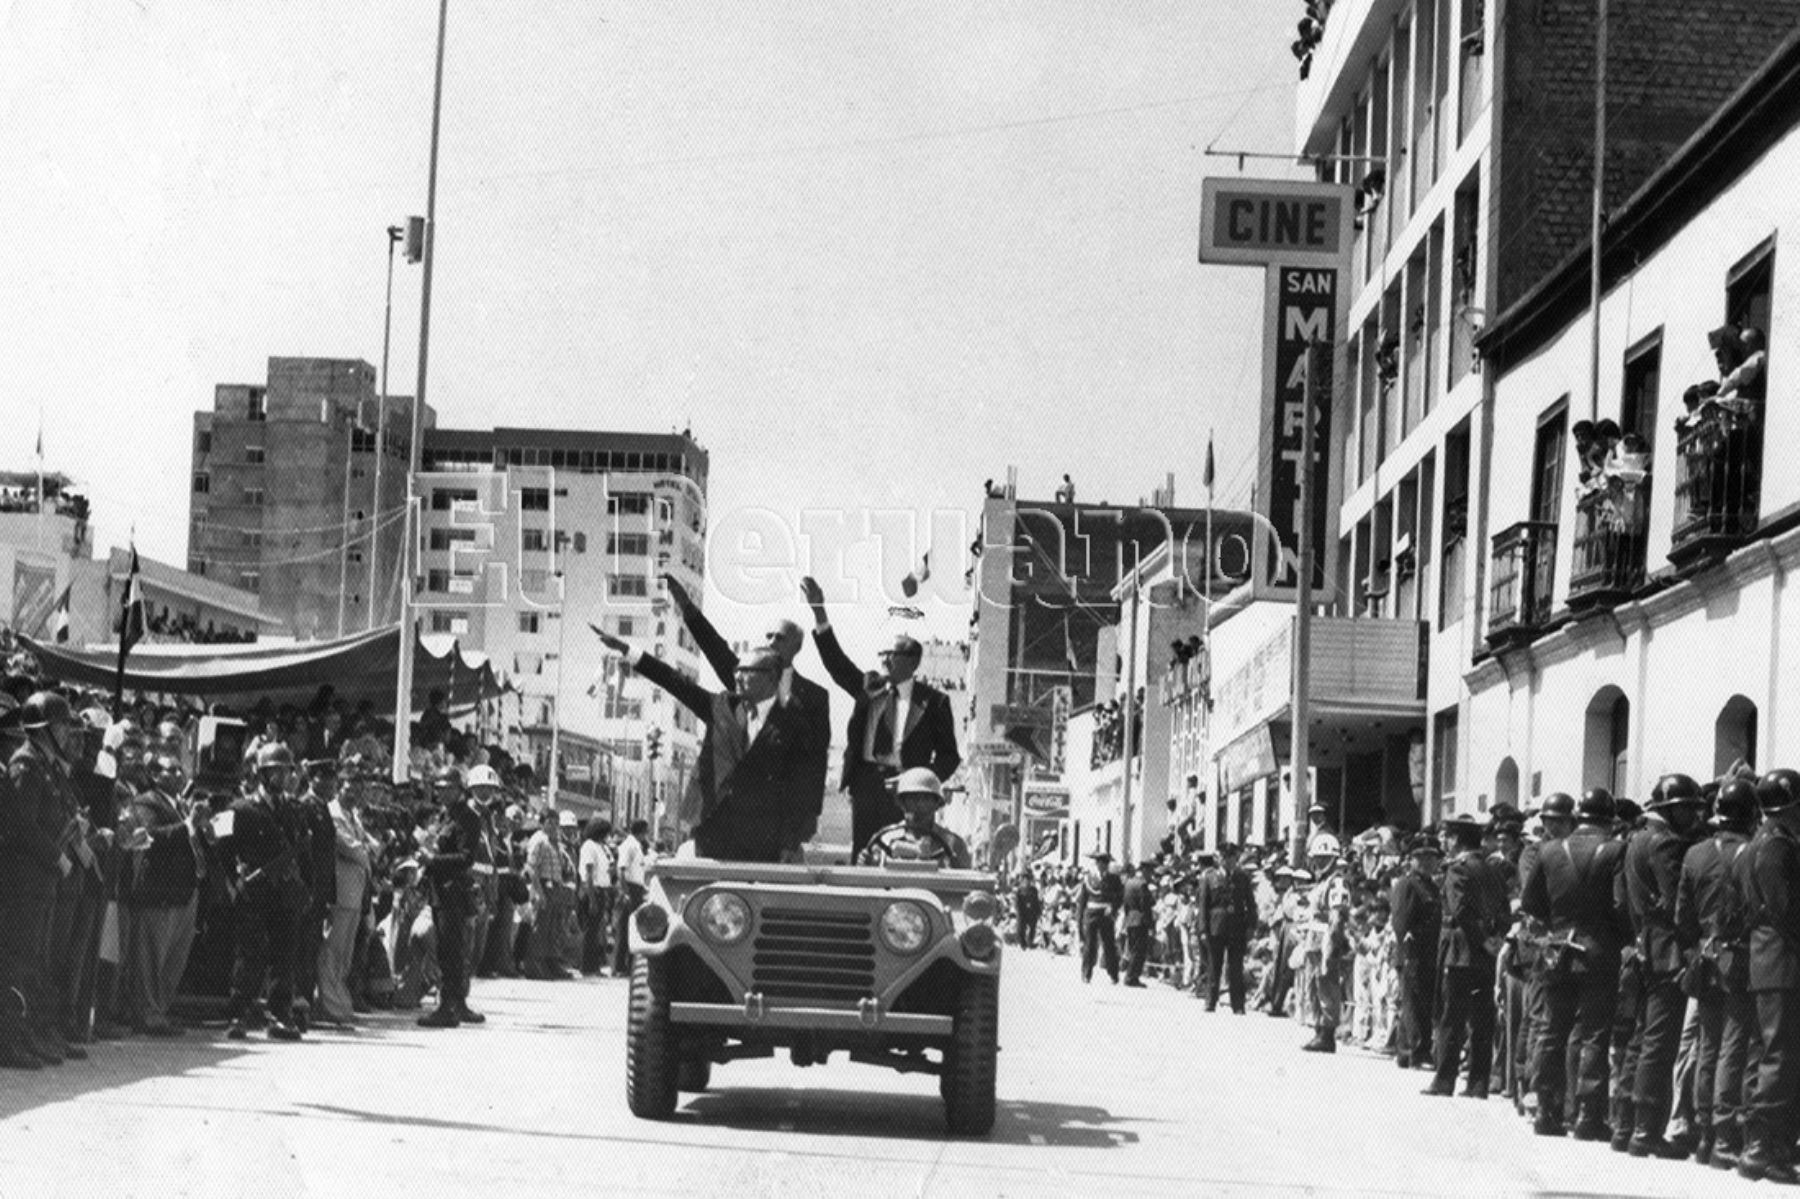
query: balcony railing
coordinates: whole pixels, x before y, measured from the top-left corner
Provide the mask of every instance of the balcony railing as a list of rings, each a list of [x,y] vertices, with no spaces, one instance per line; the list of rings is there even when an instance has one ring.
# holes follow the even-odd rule
[[[1568,603],[1576,611],[1615,604],[1631,595],[1644,583],[1647,514],[1650,480],[1648,476],[1628,484],[1612,478],[1577,498],[1573,556]]]
[[[1487,641],[1493,649],[1530,639],[1544,630],[1549,623],[1553,592],[1557,526],[1550,522],[1525,521],[1504,529],[1493,538],[1490,577],[1490,596]]]
[[[1673,531],[1669,559],[1679,569],[1690,569],[1721,556],[1753,535],[1759,522],[1762,428],[1757,411],[1735,412],[1721,408],[1681,432],[1679,439]]]

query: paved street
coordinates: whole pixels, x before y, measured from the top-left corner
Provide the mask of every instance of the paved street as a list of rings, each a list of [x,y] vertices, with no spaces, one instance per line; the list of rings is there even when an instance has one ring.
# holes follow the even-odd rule
[[[759,1196],[1082,1195],[1421,1195],[1577,1194],[1668,1195],[1748,1193],[1751,1185],[1711,1169],[1634,1161],[1596,1146],[1538,1141],[1499,1101],[1429,1100],[1416,1094],[1423,1077],[1359,1052],[1324,1059],[1298,1053],[1295,1026],[1261,1016],[1204,1016],[1195,1000],[1166,989],[1082,988],[1070,959],[1013,953],[1004,992],[999,1126],[986,1141],[948,1141],[933,1080],[842,1063],[800,1072],[780,1059],[716,1068],[714,1093],[689,1097],[672,1124],[636,1122],[623,1109],[621,1071],[625,984],[615,981],[480,983],[475,999],[491,1018],[484,1027],[432,1034],[389,1016],[354,1034],[318,1034],[298,1046],[204,1038],[96,1046],[92,1061],[34,1075],[0,1074],[0,1195],[568,1195],[572,1184],[599,1193]]]

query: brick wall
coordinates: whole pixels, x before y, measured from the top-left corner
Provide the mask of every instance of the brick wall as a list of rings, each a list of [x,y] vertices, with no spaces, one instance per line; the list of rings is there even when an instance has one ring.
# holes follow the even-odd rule
[[[1500,9],[1497,149],[1494,168],[1499,185],[1489,188],[1495,248],[1497,310],[1503,311],[1587,238],[1590,228],[1594,100],[1595,0],[1514,0]],[[1608,68],[1608,134],[1605,200],[1610,209],[1621,204],[1755,71],[1800,21],[1800,0],[1630,0],[1610,5]]]

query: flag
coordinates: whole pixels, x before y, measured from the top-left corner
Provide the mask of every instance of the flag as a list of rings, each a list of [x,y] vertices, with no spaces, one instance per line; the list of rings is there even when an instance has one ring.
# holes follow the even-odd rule
[[[67,643],[70,636],[72,584],[62,594],[48,621],[47,628],[54,642],[58,644]]]
[[[925,551],[916,569],[903,578],[901,585],[904,596],[909,599],[915,596],[921,584],[929,579],[930,575],[929,560],[929,551]]]
[[[1209,434],[1203,477],[1203,485],[1210,491],[1214,486],[1216,474],[1213,441]]]
[[[113,703],[114,721],[122,719],[124,708],[124,685],[127,657],[132,647],[143,638],[147,630],[147,618],[141,583],[139,558],[134,543],[131,548],[131,563],[122,599],[119,627],[119,654]]]

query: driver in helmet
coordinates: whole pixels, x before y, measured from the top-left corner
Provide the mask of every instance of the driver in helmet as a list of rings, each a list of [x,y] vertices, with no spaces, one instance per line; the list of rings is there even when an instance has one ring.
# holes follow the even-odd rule
[[[286,818],[287,791],[295,763],[293,752],[282,742],[269,742],[257,750],[254,759],[254,790],[234,802],[219,834],[223,865],[235,896],[234,915],[236,958],[227,1010],[227,1037],[238,1041],[246,1038],[267,978],[268,1035],[273,1040],[297,1041],[303,1032],[292,1019],[297,924],[308,899],[297,860],[300,847]]]
[[[877,830],[857,861],[862,865],[878,866],[889,860],[932,861],[945,868],[968,869],[971,863],[970,852],[962,838],[937,823],[936,815],[945,802],[940,781],[929,767],[915,767],[902,772],[894,779],[895,799],[903,814],[903,820]]]

